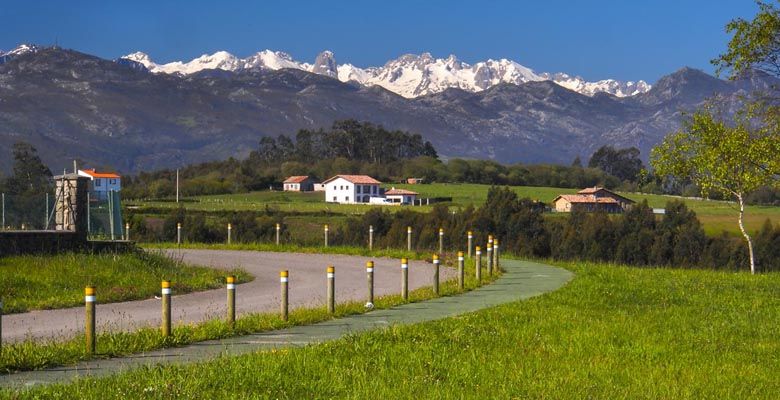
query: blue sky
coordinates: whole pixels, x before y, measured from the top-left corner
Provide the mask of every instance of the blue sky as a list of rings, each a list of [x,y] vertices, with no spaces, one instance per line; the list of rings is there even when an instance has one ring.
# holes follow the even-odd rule
[[[470,1],[283,1],[145,1],[30,1],[2,0],[0,7],[0,49],[7,50],[21,43],[55,44],[107,58],[113,58],[136,51],[148,52],[156,62],[188,59],[223,49],[243,58],[262,49],[283,50],[299,60],[311,62],[320,50],[333,50],[339,63],[348,62],[363,67],[381,64],[404,53],[430,52],[438,58],[453,54],[470,63],[490,58],[509,58],[540,72],[565,72],[593,80],[611,78],[626,80],[644,79],[651,82],[685,65],[713,72],[709,61],[724,50],[728,39],[723,26],[734,17],[752,18],[758,8],[751,0],[675,0]]]

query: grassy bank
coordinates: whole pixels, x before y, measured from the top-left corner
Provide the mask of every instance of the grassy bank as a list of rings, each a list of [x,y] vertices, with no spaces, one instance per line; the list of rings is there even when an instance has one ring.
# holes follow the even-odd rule
[[[197,324],[181,324],[175,326],[171,337],[163,338],[158,328],[145,328],[132,332],[110,332],[98,334],[96,355],[92,356],[85,352],[84,337],[78,336],[67,340],[44,342],[28,341],[3,345],[0,355],[0,373],[47,368],[73,364],[79,361],[95,358],[106,358],[139,353],[167,347],[179,346],[209,340],[279,329],[297,325],[310,324],[348,315],[358,314],[366,312],[363,301],[337,303],[336,314],[330,315],[324,307],[309,309],[298,309],[291,311],[289,321],[284,322],[274,313],[255,313],[239,316],[234,327],[221,320],[213,320]],[[436,297],[430,287],[410,291],[408,301],[403,300],[400,295],[394,295],[378,297],[374,303],[376,309],[382,309],[409,302],[418,302]],[[468,261],[466,271],[465,289],[471,290],[479,286],[474,276],[473,261]],[[443,281],[440,287],[440,296],[447,296],[460,293],[455,280]],[[497,279],[497,275],[490,277],[483,271],[483,285]],[[415,259],[421,259],[423,255],[418,255]],[[378,252],[372,255],[381,256]]]
[[[504,398],[600,398],[608,399],[669,398],[775,398],[780,390],[780,274],[756,275],[695,270],[643,269],[583,263],[564,264],[578,274],[572,282],[560,290],[527,301],[512,303],[456,318],[410,326],[393,327],[320,345],[223,359],[198,365],[143,369],[102,379],[85,379],[72,384],[38,389],[20,397],[105,398],[145,397],[156,398]]]
[[[143,243],[139,246],[152,249],[174,249],[178,248],[189,249],[206,249],[239,250],[271,252],[303,253],[310,254],[336,254],[358,256],[366,256],[396,258],[399,259],[404,257],[418,260],[430,258],[433,252],[431,251],[414,251],[410,252],[400,249],[380,249],[370,250],[366,247],[344,246],[331,246],[327,247],[319,246],[306,246],[294,244],[283,244],[277,245],[270,243],[247,243],[233,244],[215,243],[211,244],[205,243],[193,243],[187,242],[180,245],[170,242],[161,242],[157,243]]]
[[[97,302],[102,303],[125,301],[149,298],[159,293],[161,279],[171,279],[177,294],[216,288],[223,284],[225,275],[229,272],[187,265],[159,254],[144,252],[127,254],[73,254],[0,257],[0,297],[3,301],[5,313],[16,313],[32,310],[62,308],[83,305],[85,285],[97,286]],[[243,270],[233,270],[241,282],[251,279]]]

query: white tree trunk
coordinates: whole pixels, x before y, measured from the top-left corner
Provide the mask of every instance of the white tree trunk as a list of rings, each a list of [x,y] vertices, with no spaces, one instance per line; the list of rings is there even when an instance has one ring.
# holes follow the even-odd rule
[[[739,226],[741,231],[747,242],[748,246],[750,262],[750,266],[751,274],[756,274],[756,268],[754,255],[754,251],[751,237],[746,230],[744,226],[744,200],[742,194],[738,194],[737,197],[739,201],[740,208],[739,213]]]

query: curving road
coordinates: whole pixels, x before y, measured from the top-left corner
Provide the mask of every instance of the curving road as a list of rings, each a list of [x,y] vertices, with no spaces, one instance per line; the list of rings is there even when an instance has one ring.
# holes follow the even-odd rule
[[[220,269],[242,268],[255,277],[254,281],[238,285],[236,289],[236,307],[238,315],[253,312],[278,312],[280,299],[279,271],[286,268],[290,274],[290,309],[324,305],[326,301],[326,265],[333,265],[336,269],[336,301],[363,300],[367,295],[365,263],[373,258],[358,256],[219,250],[205,250],[184,249],[168,251],[170,256],[191,264],[204,265]],[[2,316],[2,338],[4,342],[15,342],[30,338],[35,339],[68,338],[84,331],[84,307],[54,310],[42,310]],[[159,326],[161,316],[161,304],[159,299],[153,299],[97,305],[98,332],[136,329],[147,326]],[[224,316],[226,308],[226,297],[225,288],[172,296],[172,318],[175,323],[193,323]],[[373,259],[374,263],[375,296],[400,293],[401,277],[399,260],[387,258]],[[409,288],[413,289],[432,285],[433,265],[419,261],[411,261],[409,268]],[[441,268],[441,279],[445,280],[455,276],[455,272],[450,268]]]
[[[525,261],[505,260],[502,265],[506,272],[494,283],[460,295],[437,298],[425,302],[405,304],[395,307],[304,326],[298,326],[280,330],[204,342],[182,347],[164,349],[126,357],[82,362],[74,366],[54,368],[48,370],[32,371],[0,376],[0,387],[21,389],[41,384],[64,383],[78,378],[106,376],[135,368],[209,361],[219,357],[245,354],[270,349],[319,343],[348,335],[400,324],[410,324],[441,319],[525,299],[558,289],[574,278],[571,272],[557,267]]]

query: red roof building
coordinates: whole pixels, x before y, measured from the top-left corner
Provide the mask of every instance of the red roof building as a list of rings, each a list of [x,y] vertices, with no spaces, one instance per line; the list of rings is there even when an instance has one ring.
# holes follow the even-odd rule
[[[304,192],[313,191],[315,183],[314,179],[309,176],[290,176],[283,181],[283,187],[284,191],[295,191]]]
[[[621,213],[632,206],[635,202],[632,200],[601,187],[581,189],[576,195],[559,195],[552,201],[557,212],[570,212],[575,210],[580,210],[590,212],[602,211],[612,213]]]

